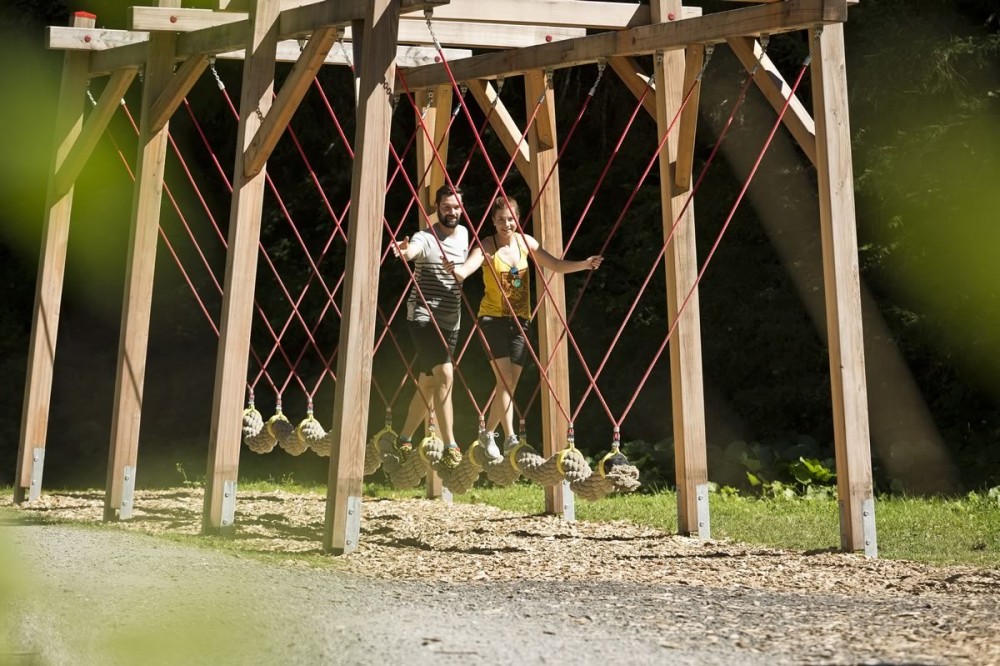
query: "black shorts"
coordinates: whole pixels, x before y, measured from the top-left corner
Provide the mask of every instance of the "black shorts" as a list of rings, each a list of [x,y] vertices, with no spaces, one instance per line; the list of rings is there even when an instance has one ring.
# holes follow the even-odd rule
[[[439,331],[433,322],[426,322],[408,321],[408,326],[416,351],[417,356],[413,370],[418,374],[431,375],[434,367],[448,363],[453,363],[454,356],[460,331]]]
[[[509,358],[513,364],[524,367],[527,356],[527,345],[525,335],[528,330],[529,323],[524,320],[519,320],[513,317],[495,317],[483,316],[478,319],[479,325],[486,342],[486,351],[491,360]]]

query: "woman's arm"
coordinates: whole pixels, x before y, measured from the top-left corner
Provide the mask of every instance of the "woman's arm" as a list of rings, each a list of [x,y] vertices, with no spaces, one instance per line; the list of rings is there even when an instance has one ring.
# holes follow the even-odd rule
[[[523,233],[524,240],[537,264],[546,269],[561,273],[569,273],[587,270],[596,270],[602,263],[603,257],[599,255],[591,256],[583,260],[576,261],[557,258],[545,250],[535,238]]]
[[[462,265],[456,265],[446,259],[442,262],[445,270],[452,272],[459,284],[463,283],[465,279],[471,275],[480,268],[484,260],[485,256],[482,248],[478,245],[472,247],[466,260]]]

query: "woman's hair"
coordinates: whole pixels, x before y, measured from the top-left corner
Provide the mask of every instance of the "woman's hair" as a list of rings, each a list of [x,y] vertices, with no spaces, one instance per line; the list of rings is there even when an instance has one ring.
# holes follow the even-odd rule
[[[498,196],[493,201],[490,208],[489,216],[491,221],[498,212],[505,212],[509,209],[513,213],[515,217],[519,217],[519,208],[516,200],[512,198],[507,198],[503,196]]]

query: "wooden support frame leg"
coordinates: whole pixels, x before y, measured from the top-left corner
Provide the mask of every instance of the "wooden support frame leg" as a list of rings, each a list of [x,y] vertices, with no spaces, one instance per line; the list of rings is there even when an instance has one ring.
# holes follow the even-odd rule
[[[227,534],[233,530],[233,516],[241,439],[241,418],[246,381],[266,170],[266,166],[252,176],[245,175],[244,156],[272,103],[280,0],[257,0],[250,19],[250,35],[242,80],[239,123],[228,236],[228,247],[211,425],[203,522],[203,532]]]
[[[849,551],[863,550],[870,557],[877,556],[863,331],[848,103],[845,69],[843,26],[838,24],[810,31],[812,88],[817,140],[816,161],[817,165],[827,321],[842,550]]]
[[[557,165],[558,149],[554,92],[546,83],[546,74],[538,69],[525,73],[525,101],[529,118],[540,96],[545,96],[528,136],[529,158],[529,185],[533,201],[537,202],[533,216],[534,231],[541,245],[554,256],[562,257],[563,247],[559,173]],[[538,317],[539,362],[547,369],[548,379],[542,390],[543,454],[547,459],[565,447],[569,423],[558,406],[569,409],[568,342],[558,340],[563,330],[562,319],[565,315],[565,285],[563,274],[551,274],[543,269],[537,269],[536,297],[540,305]],[[575,517],[574,496],[564,485],[545,488],[546,513],[562,515],[572,521]],[[547,290],[543,284],[549,280]]]
[[[122,313],[104,507],[104,520],[128,519],[132,516],[134,483],[136,472],[151,310],[165,161],[169,138],[167,122],[156,131],[150,127],[151,109],[172,79],[176,38],[172,33],[155,33],[151,36],[143,86],[137,161],[130,224],[130,233]],[[180,6],[179,0],[170,0],[171,6]],[[167,6],[167,0],[161,0],[161,6]]]
[[[334,444],[331,453],[323,546],[325,551],[340,555],[357,550],[360,532],[364,453],[370,397],[371,372],[378,291],[379,265],[384,214],[392,104],[388,95],[395,80],[395,59],[399,17],[399,0],[371,0],[366,11],[361,59],[355,146],[356,152],[352,175],[352,192],[342,316],[336,389],[332,430]]]
[[[699,297],[694,286],[698,271],[693,205],[688,205],[667,248],[665,256],[668,322],[674,321],[682,304],[688,299],[670,341],[671,394],[672,404],[678,513],[678,533],[710,538],[710,527],[707,491],[707,461]],[[685,71],[685,56],[681,50],[654,54],[654,76],[656,95],[658,139],[662,139],[679,108],[686,91],[682,89]],[[672,132],[659,158],[664,238],[669,235],[674,222],[686,201],[687,195],[675,195],[673,164],[678,161],[678,132]],[[679,0],[652,0],[651,7],[653,21],[662,21],[672,12],[679,16],[681,9]]]
[[[447,164],[448,148],[448,124],[453,94],[451,85],[445,85],[416,92],[417,113],[423,113],[423,122],[426,132],[418,127],[418,136],[416,146],[416,179],[421,205],[429,216],[435,209],[435,192],[446,183],[445,172],[441,165]],[[451,492],[444,488],[440,477],[434,470],[429,470],[427,476],[426,497],[430,499],[441,498],[449,503],[452,499]],[[427,221],[421,214],[419,223],[421,230],[428,227]],[[440,157],[440,162],[435,156],[435,149]]]
[[[84,104],[88,81],[89,53],[68,51],[65,56],[55,121],[55,149],[51,164],[46,200],[30,342],[13,499],[15,503],[36,499],[41,491],[41,474],[47,437],[52,383],[74,189],[70,185],[63,194],[56,191],[56,177],[80,134],[84,123]],[[97,19],[92,15],[80,11],[71,18],[70,27],[93,28]]]

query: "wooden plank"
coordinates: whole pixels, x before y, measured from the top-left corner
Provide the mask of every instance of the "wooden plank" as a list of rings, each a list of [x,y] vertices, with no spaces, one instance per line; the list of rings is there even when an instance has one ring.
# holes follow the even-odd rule
[[[634,58],[621,56],[611,56],[607,61],[612,68],[637,100],[642,99],[643,107],[652,118],[656,118],[656,110],[655,91],[651,88],[650,76],[644,72],[642,67]]]
[[[582,27],[597,30],[610,30],[649,24],[649,7],[636,3],[628,3],[570,0],[493,0],[486,2],[479,0],[452,0],[447,5],[433,10],[433,22],[461,21],[495,23],[506,23],[516,20],[521,23],[557,27]],[[692,14],[701,8],[691,8]]]
[[[489,79],[523,73],[531,69],[563,68],[613,57],[646,54],[659,50],[674,50],[683,48],[692,43],[718,43],[732,36],[755,35],[765,32],[771,34],[799,30],[821,24],[846,20],[846,8],[833,0],[786,0],[777,4],[756,6],[715,13],[695,18],[649,25],[528,47],[518,50],[480,55],[465,60],[448,63],[455,80]],[[407,80],[412,90],[449,82],[452,78],[441,63],[417,68],[407,72]]]
[[[364,458],[370,398],[371,374],[379,276],[378,266],[381,253],[392,107],[384,82],[395,82],[395,53],[399,5],[396,0],[371,0],[366,11],[362,50],[355,145],[356,153],[353,165],[351,205],[342,317],[333,423],[332,428],[334,445],[330,458],[327,504],[323,546],[325,550],[337,554],[347,554],[357,549],[360,530]]]
[[[149,32],[144,32],[115,29],[101,29],[73,26],[69,27],[49,26],[46,30],[45,47],[52,50],[103,51],[128,45],[147,43],[149,38]]]
[[[29,498],[36,498],[41,490],[41,479],[37,478],[32,485],[33,454],[36,448],[44,450],[46,445],[53,373],[65,269],[66,253],[73,201],[73,188],[60,195],[56,194],[54,176],[61,168],[82,130],[89,54],[71,51],[65,54],[55,119],[55,148],[52,156],[41,238],[41,246],[35,296],[14,486],[14,503],[20,503]],[[96,16],[78,11],[70,20],[72,27],[93,28]]]
[[[697,503],[698,488],[708,483],[699,299],[695,285],[699,268],[697,254],[693,205],[684,206],[688,196],[675,194],[671,165],[676,162],[679,140],[675,129],[659,156],[663,234],[665,242],[670,235],[676,219],[680,218],[664,256],[666,273],[668,321],[677,323],[669,345],[671,389],[678,510],[678,534],[695,534],[707,538],[707,503]],[[673,50],[654,57],[654,77],[656,92],[658,140],[662,140],[680,107],[684,93],[682,89],[686,60],[682,52]],[[651,0],[651,10],[654,21],[679,8],[678,0]]]
[[[123,30],[103,30],[100,38],[89,42],[84,39],[90,33],[85,30],[76,30],[65,28],[50,28],[50,41],[53,49],[95,51],[91,61],[90,76],[103,75],[124,68],[136,68],[144,65],[148,52],[148,33],[136,33]],[[439,55],[434,48],[415,45],[400,45],[397,50],[397,61],[399,66],[412,67],[434,63]],[[292,39],[279,41],[276,58],[280,62],[296,62],[302,52],[297,41]],[[470,57],[473,53],[467,49],[454,49],[446,48],[443,55],[450,61]],[[324,64],[345,65],[347,61],[337,49],[329,53]],[[245,51],[241,48],[216,54],[218,59],[243,59]],[[189,55],[188,60],[197,56]]]
[[[498,93],[490,82],[479,80],[472,80],[468,82],[468,88],[484,113],[488,115],[489,123],[509,155],[513,155],[515,159],[515,166],[525,181],[530,181],[529,165],[530,161],[528,142],[522,139],[522,133],[503,103],[497,99]]]
[[[691,185],[694,157],[695,137],[697,126],[701,86],[698,77],[701,72],[705,56],[705,46],[698,44],[692,44],[686,50],[682,95],[687,95],[690,89],[690,97],[682,112],[677,126],[678,140],[677,156],[674,165],[674,196],[688,192]]]
[[[247,150],[244,160],[245,175],[251,177],[261,170],[276,145],[317,74],[337,38],[337,28],[322,28],[313,33],[282,86],[275,100]]]
[[[168,122],[187,94],[207,67],[209,63],[209,57],[204,55],[195,55],[185,61],[172,77],[149,112],[149,124],[151,133],[157,132]]]
[[[122,97],[130,86],[136,75],[138,70],[133,68],[116,71],[106,85],[96,106],[88,116],[80,134],[55,177],[54,191],[57,196],[62,196],[72,188],[95,147],[102,136],[115,111],[120,107]]]
[[[240,111],[228,237],[228,247],[210,434],[203,521],[204,532],[230,533],[233,528],[231,517],[224,515],[223,507],[227,485],[236,484],[241,443],[241,420],[246,382],[266,169],[251,177],[245,177],[243,164],[244,152],[261,124],[259,114],[265,114],[272,104],[279,0],[258,0],[249,40],[249,57],[245,61],[241,88]]]
[[[245,12],[217,12],[209,9],[189,8],[166,9],[155,7],[132,6],[127,9],[126,24],[129,30],[148,31],[190,32],[221,25],[247,20],[249,15]]]
[[[878,553],[874,538],[874,514],[865,515],[865,505],[874,505],[860,287],[847,85],[846,81],[843,25],[825,27],[821,36],[810,30],[812,87],[817,139],[817,166],[826,308],[841,536],[841,549],[848,551],[863,550],[872,557]],[[870,521],[870,540],[865,537],[865,521]]]
[[[432,19],[435,24],[455,21],[464,23],[519,24],[557,28],[584,28],[594,30],[611,30],[650,24],[648,6],[635,3],[571,0],[503,0],[487,2],[480,0],[452,0],[449,3],[434,9]],[[166,11],[159,8],[129,7],[126,25],[132,30],[186,32],[247,19],[247,13],[241,12],[190,8]],[[683,7],[682,19],[703,15],[701,7]],[[422,15],[401,16],[401,22],[426,21]],[[284,11],[293,8],[283,5]]]
[[[161,95],[169,86],[173,76],[175,35],[161,33],[151,36],[143,84],[135,178],[130,219],[130,232],[123,301],[104,506],[104,520],[128,519],[132,514],[132,499],[124,496],[126,467],[134,475],[137,464],[146,365],[165,161],[169,138],[166,120],[155,130],[150,124],[152,109]],[[179,4],[178,0],[161,0],[161,4],[173,1]]]
[[[282,11],[279,26],[279,32],[282,37],[310,34],[315,30],[321,27],[344,25],[363,17],[368,0],[340,0],[336,2],[320,2]]]
[[[547,459],[566,446],[569,422],[560,407],[567,409],[569,405],[568,356],[568,343],[565,339],[561,313],[566,313],[564,274],[551,272],[536,266],[536,298],[540,306],[537,317],[540,364],[546,371],[548,379],[541,391],[543,455]],[[534,126],[528,134],[529,158],[529,185],[535,208],[532,221],[538,242],[552,255],[560,258],[564,253],[560,196],[560,182],[557,161],[558,154],[555,119],[555,100],[553,91],[546,86],[546,77],[544,71],[531,71],[525,75],[525,95],[526,113],[530,116],[539,98],[544,97],[543,105],[552,119],[548,146],[541,140]],[[572,496],[565,496],[563,485],[545,486],[546,514],[563,514],[568,501],[572,507]]]
[[[91,57],[89,74],[91,77],[104,75],[122,69],[132,67],[140,67],[144,65],[148,57],[149,46],[148,40],[99,51],[95,51]]]
[[[815,124],[812,118],[799,99],[791,94],[791,88],[769,57],[765,55],[761,59],[762,49],[760,43],[752,37],[735,37],[727,40],[729,46],[748,72],[754,72],[754,81],[772,107],[779,112],[784,106],[787,99],[791,97],[788,110],[783,117],[783,122],[811,162],[816,165],[816,145]],[[760,58],[760,67],[756,66]]]
[[[433,25],[434,32],[441,44],[454,47],[490,49],[517,48],[581,37],[586,34],[586,29],[515,24],[486,24],[451,22],[442,22]],[[425,20],[401,20],[398,38],[400,44],[432,44],[432,38]],[[344,37],[350,38],[352,32],[348,29]]]

